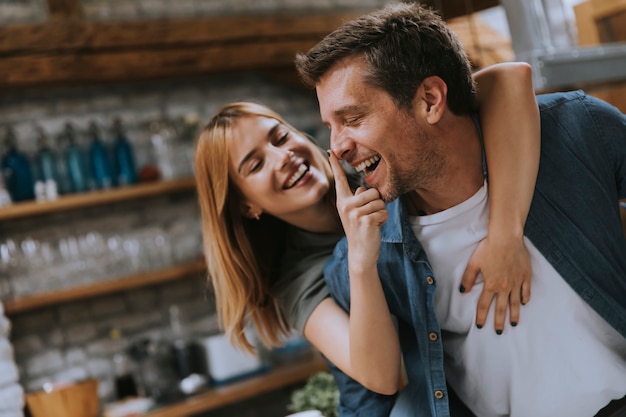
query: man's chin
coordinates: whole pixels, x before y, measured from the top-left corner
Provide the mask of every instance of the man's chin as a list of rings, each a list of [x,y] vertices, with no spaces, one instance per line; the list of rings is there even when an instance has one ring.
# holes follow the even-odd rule
[[[392,184],[385,184],[376,188],[381,196],[381,197],[386,204],[398,198],[401,194],[398,188]]]
[[[388,182],[382,182],[376,181],[374,175],[370,176],[365,178],[365,185],[369,188],[373,188],[377,190],[385,203],[395,200],[399,195],[397,192],[397,187],[396,187]]]
[[[380,195],[382,200],[386,203],[388,203],[392,201],[397,198],[398,194],[392,191],[394,190],[390,190],[389,187],[376,185],[376,186],[372,188],[376,188]]]

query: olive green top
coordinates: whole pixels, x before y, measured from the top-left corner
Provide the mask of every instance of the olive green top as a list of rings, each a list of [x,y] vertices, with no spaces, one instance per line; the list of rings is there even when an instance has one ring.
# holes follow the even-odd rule
[[[336,244],[343,236],[342,234],[324,234],[308,232],[291,226],[287,234],[286,249],[282,259],[281,266],[278,278],[274,284],[273,288],[289,324],[302,334],[307,320],[314,309],[323,299],[329,296],[323,275],[323,269],[326,262],[331,256]]]

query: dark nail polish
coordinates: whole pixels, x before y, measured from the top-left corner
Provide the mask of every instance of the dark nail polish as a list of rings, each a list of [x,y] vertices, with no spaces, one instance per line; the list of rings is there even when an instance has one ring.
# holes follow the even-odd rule
[[[482,329],[483,325],[482,327],[482,324],[476,324],[476,326],[478,329]]]
[[[330,151],[328,150],[326,150],[326,153],[329,158],[330,156]]]
[[[497,330],[496,331],[497,335],[501,335],[503,332],[503,331],[499,329]]]
[[[459,291],[462,293],[464,293],[466,290],[463,284],[462,283],[459,287]]]
[[[511,324],[511,326],[515,327],[516,325],[517,327],[517,322],[516,321],[512,321]]]

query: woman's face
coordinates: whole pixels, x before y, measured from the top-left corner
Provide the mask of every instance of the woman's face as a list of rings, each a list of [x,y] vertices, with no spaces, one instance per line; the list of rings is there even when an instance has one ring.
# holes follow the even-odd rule
[[[250,211],[244,215],[253,216],[255,212],[263,211],[289,222],[302,215],[312,207],[323,203],[323,199],[330,187],[330,181],[326,173],[328,162],[317,146],[305,137],[293,131],[275,119],[258,116],[241,117],[233,129],[234,139],[229,144],[229,173],[234,183],[242,193]]]

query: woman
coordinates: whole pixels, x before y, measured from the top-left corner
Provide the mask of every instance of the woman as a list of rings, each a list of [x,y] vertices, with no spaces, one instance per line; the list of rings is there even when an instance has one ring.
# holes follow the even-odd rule
[[[332,173],[325,153],[275,113],[263,106],[251,103],[232,103],[218,112],[200,134],[195,157],[197,183],[202,217],[205,255],[216,298],[219,320],[233,343],[250,350],[252,346],[245,336],[244,329],[249,320],[254,323],[261,339],[266,345],[277,345],[293,326],[331,361],[346,373],[373,391],[388,394],[397,392],[400,370],[400,352],[398,340],[380,287],[370,289],[372,316],[381,318],[364,334],[351,334],[349,317],[329,297],[323,281],[322,268],[343,232],[336,208]],[[490,188],[491,211],[489,228],[498,223],[498,245],[487,245],[472,257],[464,285],[469,291],[479,266],[486,282],[496,283],[515,275],[517,282],[504,282],[509,290],[522,288],[522,302],[528,302],[530,291],[528,258],[521,253],[511,259],[503,248],[514,247],[506,232],[523,226],[529,207],[537,171],[539,150],[539,123],[529,66],[525,64],[501,64],[475,73],[487,157],[492,178],[499,178]],[[366,342],[373,336],[378,347],[377,351],[361,358],[358,351],[350,352],[351,344]],[[513,115],[520,123],[513,128],[490,116],[495,110]],[[482,326],[494,294],[479,303],[476,321]],[[518,321],[519,311],[511,306],[511,321]]]

